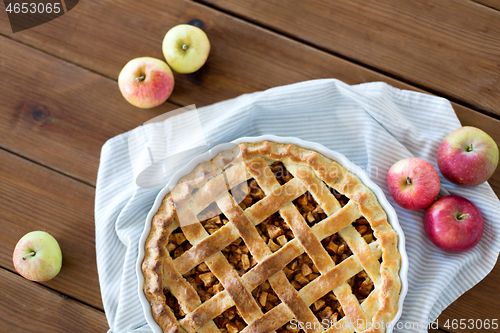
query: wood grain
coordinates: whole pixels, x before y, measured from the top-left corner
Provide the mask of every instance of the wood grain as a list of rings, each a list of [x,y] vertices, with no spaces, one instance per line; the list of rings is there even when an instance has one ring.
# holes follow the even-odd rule
[[[474,2],[479,3],[486,6],[496,10],[500,10],[500,1],[498,0],[473,0]]]
[[[139,3],[101,2],[90,0],[81,3],[66,15],[42,26],[12,35],[22,41],[110,77],[116,78],[123,64],[134,56],[149,55],[162,57],[159,44],[168,28],[178,23],[195,20],[207,30],[212,44],[212,54],[201,72],[190,75],[176,75],[176,87],[170,100],[181,105],[206,105],[243,94],[276,86],[315,78],[334,77],[350,84],[373,81],[384,81],[401,89],[419,89],[363,67],[257,27],[199,4],[173,0],[169,9],[156,0],[151,2],[151,11],[145,12]],[[97,168],[100,145],[108,138],[138,125],[155,115],[176,107],[168,104],[151,111],[139,110],[126,103],[120,95],[115,83],[88,71],[15,43],[5,38],[0,38],[3,47],[0,54],[5,60],[2,67],[4,83],[16,86],[12,92],[5,90],[3,96],[11,96],[1,114],[0,134],[4,147],[68,174],[93,184]],[[492,134],[497,133],[500,122],[454,103],[459,118]],[[43,105],[51,114],[49,120],[37,121],[33,119],[34,108],[29,105]],[[129,29],[123,17],[135,17],[135,32]],[[33,63],[36,76],[22,69],[25,63]],[[500,189],[500,176],[498,171],[491,183],[496,190]],[[67,35],[59,34],[66,26]],[[5,28],[0,21],[0,31],[5,32]],[[37,119],[46,117],[44,112],[37,111],[42,114]],[[57,94],[61,90],[71,95]],[[111,40],[113,48],[108,45]]]
[[[344,0],[331,2],[319,0],[307,1],[296,0],[266,1],[200,0],[206,3],[297,39],[413,84],[490,114],[500,115],[500,81],[499,70],[500,48],[500,13],[470,1],[454,0],[432,1],[425,0],[413,1],[409,0],[357,1]]]
[[[383,79],[385,77],[316,49],[263,29],[197,3],[175,0],[168,3],[158,0],[149,1],[147,8],[138,2],[88,0],[80,3],[69,13],[58,19],[33,29],[12,34],[6,21],[0,21],[0,33],[107,76],[116,79],[123,65],[132,58],[147,55],[162,59],[161,43],[166,32],[178,23],[195,22],[206,30],[212,44],[211,54],[207,63],[199,72],[189,75],[176,75],[176,88],[170,101],[182,105],[194,104],[201,106],[253,91],[315,78],[335,77],[351,84]],[[452,3],[448,0],[427,6],[418,1],[404,13],[397,9],[403,4],[390,6],[387,2],[352,2],[347,0],[328,4],[307,1],[307,5],[284,5],[279,1],[266,2],[248,1],[252,8],[247,8],[243,1],[233,2],[233,6],[244,6],[246,17],[255,18],[262,6],[272,6],[273,24],[280,24],[292,33],[299,29],[305,41],[339,54],[428,89],[489,112],[500,111],[498,66],[500,25],[495,11],[471,2]],[[352,7],[350,11],[341,7],[330,9],[332,5]],[[348,49],[343,53],[338,51],[341,47]],[[453,5],[440,12],[446,4]],[[434,24],[441,28],[432,31]],[[391,26],[398,23],[399,30]]]
[[[104,313],[35,283],[27,280],[16,274],[0,268],[0,319],[2,332],[37,332],[42,333],[93,332],[105,332],[109,329]]]
[[[129,106],[121,97],[114,81],[123,65],[133,57],[148,55],[161,58],[161,41],[166,31],[174,25],[195,20],[204,26],[212,42],[212,52],[208,62],[201,72],[191,75],[176,75],[176,88],[171,99],[176,104],[201,106],[246,93],[314,78],[334,77],[351,84],[379,80],[404,89],[418,89],[364,67],[258,27],[199,4],[174,0],[167,5],[159,0],[150,1],[147,9],[138,2],[101,2],[89,0],[79,3],[72,11],[60,18],[37,28],[12,35],[5,21],[0,21],[0,32],[43,51],[37,51],[5,38],[0,38],[0,64],[2,85],[7,88],[0,97],[5,106],[0,105],[0,143],[3,147],[72,176],[93,184],[98,162],[100,146],[107,138],[134,127],[164,111],[143,111]],[[74,257],[66,266],[68,276],[55,279],[50,286],[65,293],[73,293],[74,297],[94,305],[98,296],[97,276],[95,272],[95,254],[89,244],[93,242],[92,190],[75,190],[69,183],[77,182],[45,170],[33,178],[25,173],[42,167],[23,167],[20,171],[12,170],[0,179],[8,184],[15,199],[23,203],[20,212],[15,210],[16,200],[8,199],[0,207],[9,213],[9,219],[2,222],[8,232],[0,238],[6,245],[1,248],[0,266],[8,267],[14,242],[31,228],[46,228],[55,232],[70,234],[66,246],[75,250]],[[484,128],[500,144],[500,122],[454,103],[454,107],[462,123]],[[77,245],[79,240],[71,231],[81,224],[86,227],[83,239],[88,258]],[[491,182],[498,196],[500,192],[500,172],[498,169]],[[46,206],[58,208],[63,217],[52,217]],[[483,307],[482,318],[492,318],[495,314],[492,309]],[[41,223],[35,213],[24,211],[32,205],[42,212]],[[72,292],[70,284],[88,282],[88,291],[83,286]],[[467,302],[460,299],[455,304],[463,309],[469,308]],[[66,193],[79,193],[78,200],[65,198]],[[15,177],[19,177],[21,185],[15,185]],[[46,201],[38,192],[53,199]]]
[[[491,323],[493,319],[500,322],[500,303],[497,296],[500,295],[500,261],[498,261],[490,274],[486,276],[483,280],[472,289],[468,291],[459,298],[459,300],[453,303],[440,315],[439,320],[440,328],[444,325],[447,320],[451,321],[454,319],[465,319],[467,322],[471,319],[475,321],[479,319],[484,321],[486,319]],[[485,332],[500,331],[490,329],[488,330],[482,329],[469,330],[475,332]],[[449,329],[450,332],[463,332],[463,330],[455,330]]]
[[[0,245],[0,266],[14,272],[12,260],[12,254],[18,240],[29,231],[38,230],[47,231],[57,239],[63,254],[63,265],[59,274],[54,279],[42,284],[99,309],[103,309],[101,298],[96,265],[93,209],[94,205],[94,188],[0,149],[0,187],[2,195],[0,202]]]
[[[140,110],[127,103],[120,94],[116,81],[104,77],[4,37],[0,37],[0,84],[4,87],[0,92],[0,146],[90,184],[95,184],[101,147],[109,138],[127,131],[158,115],[178,107],[169,103],[150,110]]]

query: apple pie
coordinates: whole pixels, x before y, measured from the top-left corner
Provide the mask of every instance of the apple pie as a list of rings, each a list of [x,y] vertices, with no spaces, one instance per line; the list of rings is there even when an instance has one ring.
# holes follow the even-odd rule
[[[165,197],[152,220],[151,230],[146,241],[142,270],[145,279],[143,290],[150,304],[153,317],[164,332],[220,332],[225,333],[250,332],[385,332],[385,326],[397,313],[400,290],[398,237],[388,222],[386,213],[371,190],[343,166],[317,152],[294,145],[265,141],[253,143],[243,143],[198,166],[178,182]]]

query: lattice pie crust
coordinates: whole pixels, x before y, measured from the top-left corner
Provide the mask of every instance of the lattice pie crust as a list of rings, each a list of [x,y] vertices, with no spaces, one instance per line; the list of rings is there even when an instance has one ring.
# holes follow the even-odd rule
[[[144,292],[150,303],[154,319],[165,332],[385,332],[385,326],[396,314],[400,288],[398,239],[375,195],[353,174],[338,163],[316,152],[293,145],[265,141],[254,143],[243,143],[231,150],[221,153],[211,161],[197,166],[193,172],[183,178],[164,199],[152,222],[151,231],[147,240],[142,268],[145,279]]]

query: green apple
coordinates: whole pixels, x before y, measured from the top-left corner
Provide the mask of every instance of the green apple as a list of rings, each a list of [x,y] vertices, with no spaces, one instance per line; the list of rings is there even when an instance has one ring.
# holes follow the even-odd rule
[[[204,31],[197,27],[186,24],[182,24],[174,27],[168,31],[164,38],[162,47],[163,53],[167,62],[173,70],[179,73],[186,74],[195,72],[203,66],[207,59],[210,51],[210,43],[208,38]]]
[[[62,264],[62,253],[58,243],[55,238],[48,233],[43,231],[32,231],[21,238],[18,242],[13,253],[13,260],[14,266],[17,272],[27,279],[34,281],[46,281],[55,277],[60,271]]]

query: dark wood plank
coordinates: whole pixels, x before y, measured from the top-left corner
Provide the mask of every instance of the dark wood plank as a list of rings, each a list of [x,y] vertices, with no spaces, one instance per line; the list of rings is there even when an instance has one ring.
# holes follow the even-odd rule
[[[3,88],[0,93],[0,146],[91,184],[95,184],[101,146],[110,138],[138,126],[155,116],[178,107],[169,103],[150,110],[140,110],[127,103],[120,94],[116,81],[101,76],[4,37],[0,37],[0,83]]]
[[[162,57],[160,45],[164,33],[173,25],[195,19],[202,21],[214,47],[208,62],[199,73],[191,75],[176,75],[176,87],[171,100],[182,105],[194,104],[201,106],[246,93],[314,78],[334,77],[351,84],[372,81],[384,81],[399,88],[412,89],[416,88],[373,71],[244,22],[196,3],[174,1],[167,10],[159,0],[151,1],[151,10],[145,12],[139,3],[113,3],[90,0],[80,3],[67,15],[36,28],[18,33],[12,37],[115,79],[123,65],[132,57],[146,55]],[[3,63],[1,80],[13,89],[2,91],[8,104],[2,109],[0,138],[6,148],[90,183],[94,182],[100,146],[107,138],[138,125],[155,115],[176,107],[168,104],[152,111],[139,110],[127,104],[119,94],[116,83],[84,70],[1,38]],[[498,128],[500,123],[462,106],[454,104],[459,117],[480,128]],[[50,113],[49,121],[36,121],[33,117],[34,107],[21,107],[25,105],[44,106]],[[34,63],[35,76],[23,69],[29,63]],[[500,188],[496,180],[500,178],[497,172],[491,183],[496,189]],[[133,30],[129,28],[127,17],[137,21]],[[6,33],[5,22],[1,21],[0,32]],[[41,112],[37,119],[43,119],[45,113]],[[68,34],[60,34],[63,29]],[[74,89],[63,88],[68,85]]]
[[[207,64],[197,73],[190,75],[176,75],[176,88],[170,101],[183,105],[194,103],[200,106],[209,104],[248,92],[314,78],[335,77],[352,84],[375,80],[391,81],[387,77],[293,41],[197,3],[173,0],[167,6],[160,0],[149,1],[147,9],[138,2],[117,2],[89,0],[81,3],[66,15],[34,29],[12,34],[7,21],[0,22],[0,33],[112,78],[116,79],[123,65],[132,58],[145,55],[162,58],[161,43],[166,32],[176,24],[197,21],[207,32],[213,47]],[[306,6],[283,6],[274,1],[270,6],[278,6],[270,14],[281,13],[274,21],[296,22],[296,27],[285,27],[291,31],[301,28],[305,33],[315,32],[307,41],[314,45],[312,38],[329,38],[326,47],[342,42],[342,46],[354,48],[353,53],[362,55],[373,62],[373,67],[389,73],[381,64],[386,64],[391,68],[408,67],[408,74],[398,76],[446,96],[451,94],[461,101],[466,97],[469,104],[498,111],[496,63],[498,52],[497,33],[500,33],[500,25],[488,26],[488,38],[484,37],[484,32],[477,32],[478,45],[471,43],[464,55],[447,44],[453,44],[455,48],[463,47],[454,38],[454,34],[469,29],[474,32],[498,18],[488,8],[472,12],[470,22],[459,28],[453,14],[464,17],[460,10],[469,5],[458,4],[444,11],[449,22],[444,32],[428,33],[444,3],[423,9],[415,1],[415,6],[426,15],[416,11],[415,17],[430,17],[419,30],[437,39],[428,41],[405,35],[413,32],[418,20],[389,6],[382,16],[377,3],[353,2],[343,1],[335,6],[352,6],[352,12],[322,10],[324,17],[315,15],[307,24],[299,24],[302,16],[312,16],[308,11],[318,7],[311,2]],[[384,44],[378,47],[394,53],[378,55],[375,46],[380,40],[367,40],[366,28],[372,34],[382,34]],[[414,52],[416,40],[433,46],[439,54]],[[393,15],[392,20],[404,20],[399,25],[409,31],[392,31],[386,15]],[[317,30],[311,28],[318,22],[335,22],[336,18],[346,25],[341,29],[333,24],[325,24]],[[426,83],[416,79],[422,75],[429,75],[438,81]],[[427,67],[414,65],[416,60],[432,62]],[[358,33],[348,31],[351,24],[362,30]],[[294,13],[291,7],[300,8],[300,14],[292,20]],[[370,14],[385,23],[368,21]],[[456,66],[444,74],[440,72],[448,66]],[[263,2],[254,4],[255,9],[264,6]],[[477,24],[477,15],[483,15],[481,23]],[[450,54],[455,56],[457,61],[449,61]],[[451,37],[442,41],[447,32]],[[484,66],[479,70],[473,70],[478,65]],[[471,36],[465,35],[463,44]],[[466,85],[461,77],[466,75]],[[495,71],[490,70],[494,61]],[[349,58],[359,61],[355,56]]]
[[[304,2],[299,0],[266,1],[252,0],[199,0],[206,3],[292,37],[355,61],[408,82],[491,114],[500,115],[500,87],[498,62],[500,57],[500,12],[469,1],[455,0],[431,1],[424,0],[416,1],[385,0],[381,1],[325,1],[317,0]]]
[[[498,0],[473,0],[474,2],[479,3],[486,6],[491,8],[493,9],[500,10],[500,1]]]
[[[106,332],[109,328],[104,313],[35,283],[27,280],[11,272],[0,268],[0,319],[2,332],[45,332],[49,333],[86,332]]]
[[[102,304],[97,272],[95,250],[95,232],[93,212],[94,204],[94,188],[0,149],[0,187],[2,195],[0,202],[1,217],[0,222],[0,266],[15,272],[12,261],[12,254],[18,240],[29,231],[38,230],[44,230],[53,235],[59,243],[63,254],[63,265],[59,274],[52,280],[42,283],[45,285],[64,294],[97,308],[102,309]]]
[[[448,319],[451,325],[453,319],[465,319],[468,324],[470,319],[475,320],[481,320],[484,326],[486,318],[491,325],[493,319],[497,319],[496,321],[499,325],[500,303],[497,296],[500,295],[500,260],[488,276],[473,288],[460,297],[459,300],[451,304],[439,317],[439,324],[442,328]],[[484,329],[473,329],[468,331],[479,332],[495,332],[500,330],[500,329],[494,330],[490,329],[488,330]],[[445,329],[451,332],[464,332],[464,330],[456,329]]]
[[[11,37],[112,78],[116,78],[123,64],[133,57],[147,55],[161,57],[161,41],[165,32],[173,25],[197,19],[203,21],[213,46],[209,61],[200,73],[193,75],[176,75],[177,84],[172,100],[177,103],[185,105],[195,103],[199,106],[208,104],[245,93],[268,88],[273,86],[322,77],[336,77],[350,84],[381,80],[400,88],[416,89],[408,85],[347,61],[236,19],[228,15],[195,3],[172,1],[168,8],[158,0],[152,1],[147,10],[140,3],[112,3],[89,0],[81,3],[68,14],[59,19],[34,29],[16,34]],[[491,129],[499,129],[499,122],[464,107],[453,104],[461,120],[487,130],[492,135]],[[107,100],[113,88],[103,89],[95,83],[103,78],[89,72],[88,76],[93,83],[79,93],[92,91],[95,99]],[[499,194],[500,177],[498,170],[491,182]],[[29,119],[17,118],[18,128],[30,126]],[[12,140],[10,149],[25,150],[28,145],[20,146]],[[107,128],[106,123],[96,127],[104,138]],[[32,76],[23,72],[18,66],[17,73],[27,81]],[[136,109],[128,115],[132,118],[143,115],[143,111]],[[58,163],[53,156],[42,163],[49,165]],[[38,140],[44,135],[31,137],[25,134],[24,140]],[[4,22],[0,22],[0,31],[7,34]],[[65,168],[71,170],[75,167],[69,162]],[[484,318],[493,316],[485,309]],[[94,163],[97,168],[98,155],[94,155]],[[44,157],[31,153],[35,160]],[[99,115],[106,109],[98,108]],[[458,303],[466,309],[467,303]],[[90,122],[99,116],[92,115]],[[17,79],[9,77],[11,83]],[[64,138],[72,133],[67,131]],[[133,29],[129,22],[134,22]]]

